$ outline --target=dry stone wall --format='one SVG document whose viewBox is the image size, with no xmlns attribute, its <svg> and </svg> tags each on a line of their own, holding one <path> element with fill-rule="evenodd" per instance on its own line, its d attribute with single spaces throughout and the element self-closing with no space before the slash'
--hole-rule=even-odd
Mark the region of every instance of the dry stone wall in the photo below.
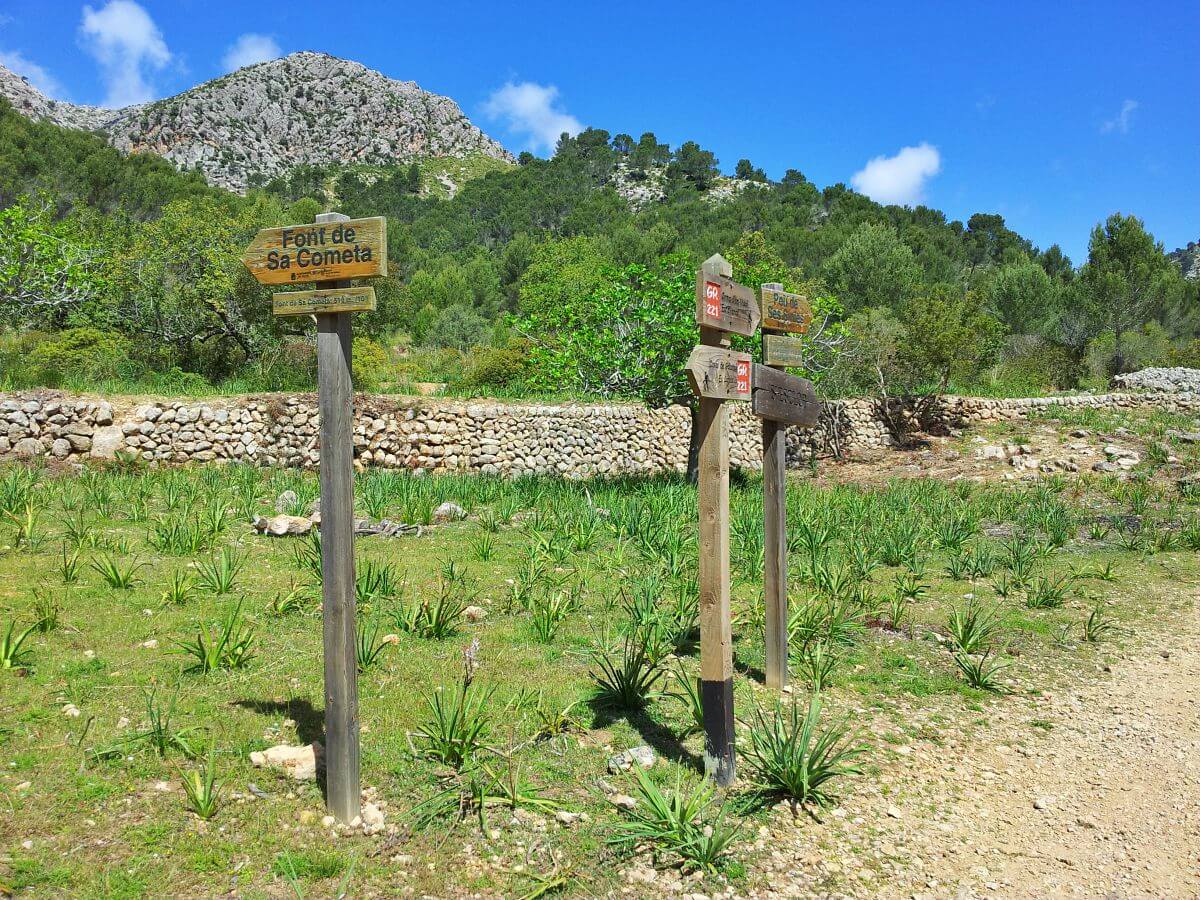
<svg viewBox="0 0 1200 900">
<path fill-rule="evenodd" d="M 653 410 L 637 405 L 546 405 L 438 400 L 402 400 L 361 394 L 356 400 L 355 454 L 358 465 L 439 472 L 470 471 L 509 476 L 538 473 L 576 477 L 685 470 L 690 423 L 686 407 Z M 62 460 L 109 459 L 123 451 L 157 463 L 233 461 L 264 465 L 315 467 L 319 461 L 317 406 L 314 395 L 276 395 L 135 403 L 41 391 L 0 395 L 0 457 L 47 458 Z M 1118 409 L 1150 404 L 1174 411 L 1200 411 L 1200 394 L 1109 394 L 1027 399 L 946 398 L 934 414 L 935 422 L 947 428 L 1025 417 L 1035 410 L 1053 406 Z M 788 463 L 798 467 L 815 455 L 885 447 L 893 442 L 875 403 L 869 400 L 826 401 L 817 428 L 788 431 Z M 731 463 L 737 467 L 760 468 L 760 426 L 746 404 L 734 404 L 731 419 Z"/>
</svg>

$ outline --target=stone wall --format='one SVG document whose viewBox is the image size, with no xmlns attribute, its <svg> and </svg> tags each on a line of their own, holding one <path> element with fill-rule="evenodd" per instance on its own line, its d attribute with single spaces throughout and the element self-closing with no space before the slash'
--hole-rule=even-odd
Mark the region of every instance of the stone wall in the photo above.
<svg viewBox="0 0 1200 900">
<path fill-rule="evenodd" d="M 403 400 L 362 394 L 356 398 L 355 455 L 360 466 L 419 469 L 435 472 L 471 470 L 494 474 L 555 473 L 572 477 L 685 469 L 690 425 L 686 407 L 651 410 L 639 405 L 545 405 L 439 400 Z M 259 464 L 315 467 L 319 461 L 316 397 L 310 394 L 140 402 L 91 398 L 46 391 L 0 395 L 0 457 L 43 457 L 56 459 L 113 458 L 118 451 L 136 453 L 149 462 L 176 463 L 222 460 Z M 1028 416 L 1031 411 L 1051 406 L 1117 409 L 1149 404 L 1177 411 L 1200 411 L 1200 394 L 1109 394 L 1027 399 L 945 398 L 933 416 L 934 424 L 949 428 Z M 788 436 L 788 463 L 798 467 L 815 454 L 880 448 L 893 442 L 873 400 L 826 401 L 818 427 L 809 430 L 791 429 Z M 731 419 L 731 462 L 738 467 L 759 468 L 761 461 L 759 424 L 745 403 L 734 403 Z"/>
</svg>

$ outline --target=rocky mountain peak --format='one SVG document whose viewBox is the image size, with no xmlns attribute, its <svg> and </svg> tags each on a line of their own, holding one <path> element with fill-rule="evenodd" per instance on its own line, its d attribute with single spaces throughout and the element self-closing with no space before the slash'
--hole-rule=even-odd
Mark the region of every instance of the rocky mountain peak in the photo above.
<svg viewBox="0 0 1200 900">
<path fill-rule="evenodd" d="M 113 111 L 50 100 L 22 78 L 0 66 L 0 94 L 26 115 L 69 127 L 99 130 L 122 152 L 154 152 L 182 168 L 199 168 L 210 182 L 236 191 L 304 165 L 394 164 L 422 157 L 464 157 L 475 153 L 512 162 L 511 154 L 470 122 L 454 100 L 422 90 L 415 82 L 393 80 L 358 63 L 317 52 L 300 52 L 238 70 L 166 99 Z"/>
</svg>

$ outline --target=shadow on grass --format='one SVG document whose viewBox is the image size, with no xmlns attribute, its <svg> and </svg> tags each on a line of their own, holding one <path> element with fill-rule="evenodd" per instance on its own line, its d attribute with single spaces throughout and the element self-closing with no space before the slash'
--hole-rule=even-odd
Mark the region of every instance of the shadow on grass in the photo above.
<svg viewBox="0 0 1200 900">
<path fill-rule="evenodd" d="M 593 697 L 586 702 L 593 713 L 593 728 L 605 728 L 622 719 L 639 734 L 643 741 L 661 757 L 691 768 L 703 773 L 703 758 L 687 749 L 675 733 L 667 726 L 653 719 L 645 709 L 623 709 L 598 697 Z"/>
<path fill-rule="evenodd" d="M 322 749 L 325 742 L 323 710 L 316 710 L 309 701 L 304 699 L 293 698 L 283 702 L 270 700 L 245 699 L 234 701 L 234 705 L 265 716 L 284 716 L 296 722 L 297 736 L 302 744 L 319 744 Z M 327 791 L 326 776 L 323 754 L 318 749 L 317 768 L 317 782 L 324 797 Z"/>
</svg>

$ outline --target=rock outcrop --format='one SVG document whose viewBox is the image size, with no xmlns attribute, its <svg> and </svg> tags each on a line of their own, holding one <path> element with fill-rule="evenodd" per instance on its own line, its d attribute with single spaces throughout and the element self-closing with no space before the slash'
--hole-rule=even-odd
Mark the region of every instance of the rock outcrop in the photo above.
<svg viewBox="0 0 1200 900">
<path fill-rule="evenodd" d="M 241 69 L 166 99 L 114 111 L 55 101 L 44 96 L 25 79 L 0 66 L 0 93 L 24 114 L 68 127 L 101 131 L 122 152 L 153 152 L 182 168 L 198 168 L 212 184 L 243 192 L 255 180 L 275 178 L 303 165 L 394 164 L 427 157 L 462 157 L 479 154 L 512 162 L 511 154 L 471 123 L 454 100 L 422 90 L 415 82 L 393 80 L 358 63 L 320 53 L 302 52 Z"/>
</svg>

